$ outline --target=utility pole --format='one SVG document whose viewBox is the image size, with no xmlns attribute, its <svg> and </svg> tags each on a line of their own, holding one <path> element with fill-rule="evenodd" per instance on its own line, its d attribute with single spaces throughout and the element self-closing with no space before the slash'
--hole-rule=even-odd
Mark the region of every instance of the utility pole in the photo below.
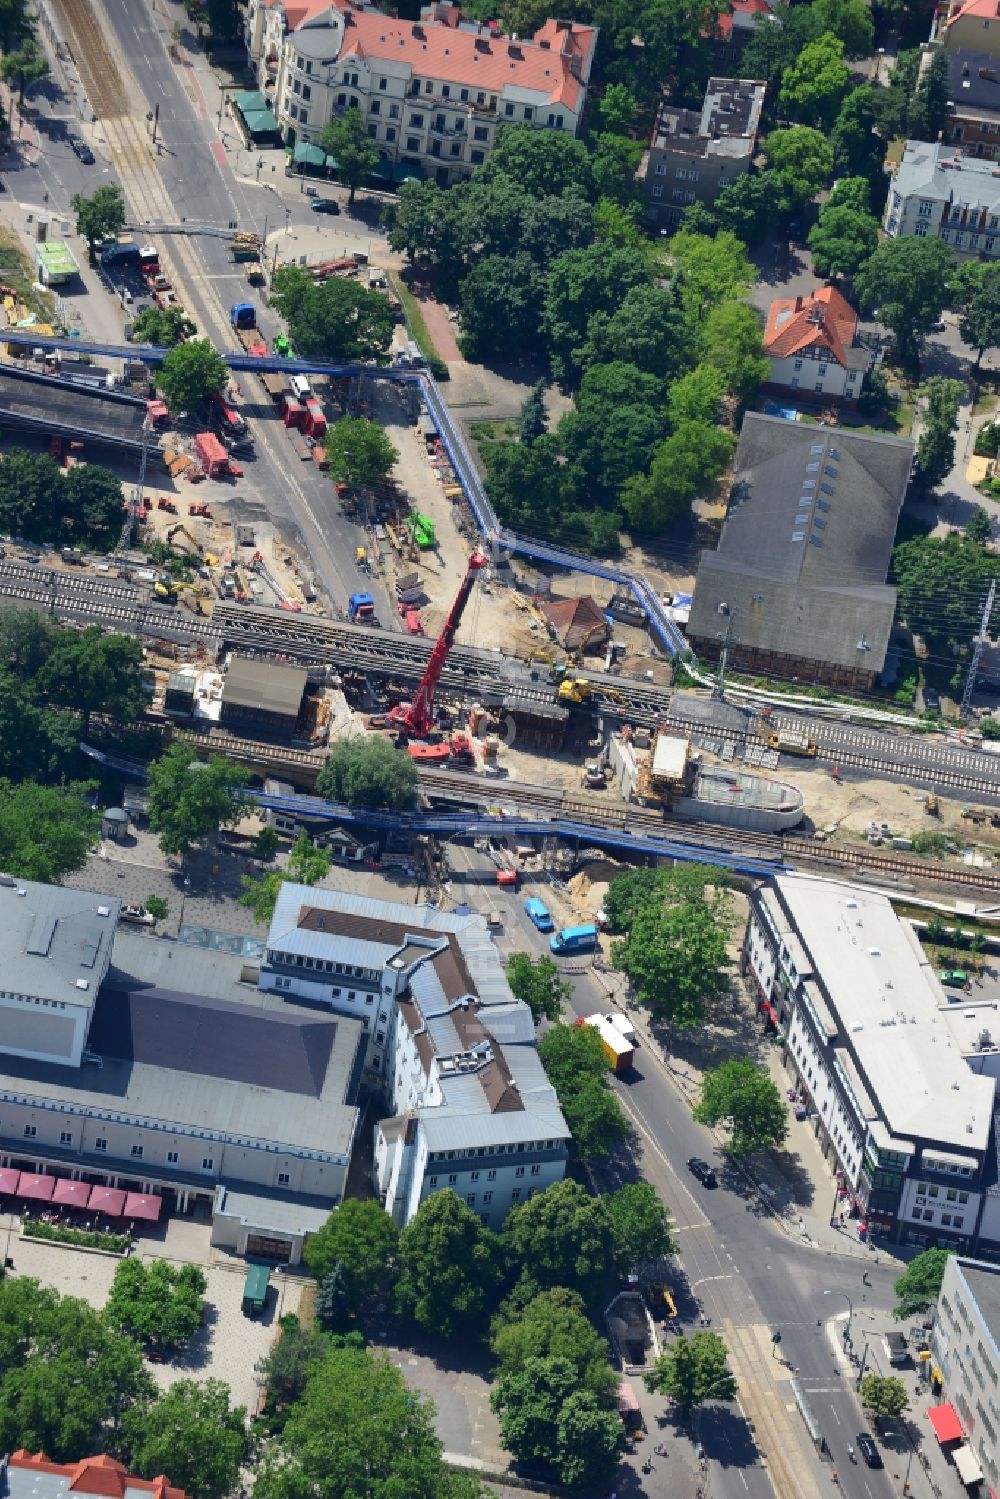
<svg viewBox="0 0 1000 1499">
<path fill-rule="evenodd" d="M 968 716 L 977 674 L 988 633 L 990 621 L 996 598 L 997 580 L 995 576 L 991 581 L 990 587 L 981 617 L 979 632 L 976 639 L 960 707 L 960 716 L 963 720 Z"/>
<path fill-rule="evenodd" d="M 134 501 L 126 506 L 126 518 L 118 544 L 115 550 L 115 556 L 131 549 L 133 526 L 136 513 L 142 511 L 150 429 L 150 423 L 148 417 L 143 421 L 141 454 L 137 489 L 134 492 Z"/>
<path fill-rule="evenodd" d="M 723 601 L 718 605 L 718 612 L 726 617 L 727 623 L 725 632 L 722 638 L 718 669 L 712 692 L 712 699 L 716 701 L 725 701 L 725 681 L 728 662 L 729 649 L 735 622 L 735 611 L 730 609 L 729 604 Z"/>
</svg>

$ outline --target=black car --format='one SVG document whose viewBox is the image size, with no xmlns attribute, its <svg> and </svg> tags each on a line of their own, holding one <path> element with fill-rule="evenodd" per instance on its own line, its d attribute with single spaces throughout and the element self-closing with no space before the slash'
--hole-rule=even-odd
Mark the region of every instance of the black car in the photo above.
<svg viewBox="0 0 1000 1499">
<path fill-rule="evenodd" d="M 861 1432 L 857 1438 L 857 1446 L 867 1466 L 874 1469 L 882 1469 L 883 1461 L 874 1439 L 868 1432 Z"/>
<path fill-rule="evenodd" d="M 718 1185 L 715 1172 L 708 1162 L 698 1157 L 691 1157 L 687 1162 L 688 1170 L 707 1188 L 714 1188 Z"/>
<path fill-rule="evenodd" d="M 310 205 L 311 209 L 314 213 L 336 215 L 340 215 L 340 208 L 339 203 L 335 200 L 318 198 L 313 200 Z"/>
<path fill-rule="evenodd" d="M 71 148 L 80 161 L 88 165 L 94 164 L 96 159 L 92 150 L 86 142 L 74 137 L 71 142 Z"/>
</svg>

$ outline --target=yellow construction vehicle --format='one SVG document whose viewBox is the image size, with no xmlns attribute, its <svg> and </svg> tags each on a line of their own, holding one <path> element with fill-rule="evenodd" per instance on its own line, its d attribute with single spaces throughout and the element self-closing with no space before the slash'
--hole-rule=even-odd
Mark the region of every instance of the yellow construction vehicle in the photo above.
<svg viewBox="0 0 1000 1499">
<path fill-rule="evenodd" d="M 170 577 L 166 574 L 161 574 L 153 584 L 153 592 L 155 597 L 161 600 L 169 602 L 177 602 L 177 589 Z"/>
<path fill-rule="evenodd" d="M 204 550 L 201 544 L 192 534 L 183 523 L 177 523 L 168 528 L 165 539 L 168 545 L 173 543 L 178 536 L 185 538 L 199 557 L 203 556 Z"/>
<path fill-rule="evenodd" d="M 939 815 L 939 801 L 936 792 L 930 792 L 925 795 L 924 804 L 924 810 L 929 815 L 935 816 Z"/>
<path fill-rule="evenodd" d="M 592 689 L 588 680 L 584 678 L 566 678 L 560 684 L 558 694 L 559 702 L 581 704 L 590 699 Z"/>
</svg>

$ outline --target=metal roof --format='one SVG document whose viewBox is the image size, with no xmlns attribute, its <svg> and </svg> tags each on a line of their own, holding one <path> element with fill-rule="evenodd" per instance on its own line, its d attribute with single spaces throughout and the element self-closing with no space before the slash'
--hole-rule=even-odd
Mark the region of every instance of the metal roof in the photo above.
<svg viewBox="0 0 1000 1499">
<path fill-rule="evenodd" d="M 0 884 L 0 964 L 5 992 L 91 1011 L 109 959 L 121 903 L 119 899 L 89 891 L 18 880 Z"/>
<path fill-rule="evenodd" d="M 233 707 L 297 717 L 308 678 L 307 671 L 303 668 L 273 662 L 234 657 L 230 661 L 223 688 L 223 708 Z"/>
<path fill-rule="evenodd" d="M 330 1202 L 312 1197 L 280 1197 L 255 1192 L 251 1184 L 230 1185 L 225 1183 L 217 1188 L 214 1209 L 215 1213 L 237 1218 L 253 1227 L 255 1233 L 290 1233 L 302 1235 L 317 1232 L 330 1216 Z"/>
</svg>

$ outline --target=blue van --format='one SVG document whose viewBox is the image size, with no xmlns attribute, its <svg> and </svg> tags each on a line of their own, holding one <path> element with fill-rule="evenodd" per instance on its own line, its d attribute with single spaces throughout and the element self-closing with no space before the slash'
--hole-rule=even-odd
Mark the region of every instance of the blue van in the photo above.
<svg viewBox="0 0 1000 1499">
<path fill-rule="evenodd" d="M 596 925 L 586 924 L 564 929 L 550 938 L 550 949 L 555 954 L 568 954 L 592 951 L 596 949 L 598 936 Z"/>
<path fill-rule="evenodd" d="M 530 897 L 524 901 L 524 910 L 532 924 L 541 932 L 550 932 L 554 930 L 554 923 L 550 912 L 543 902 L 536 898 Z"/>
</svg>

